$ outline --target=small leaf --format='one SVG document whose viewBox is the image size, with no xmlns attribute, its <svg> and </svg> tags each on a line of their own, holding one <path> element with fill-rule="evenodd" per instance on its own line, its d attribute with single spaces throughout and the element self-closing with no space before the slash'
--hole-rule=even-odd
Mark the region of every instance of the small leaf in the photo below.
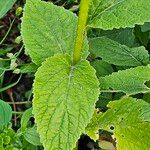
<svg viewBox="0 0 150 150">
<path fill-rule="evenodd" d="M 139 66 L 144 64 L 148 64 L 149 60 L 149 56 L 148 52 L 144 47 L 130 48 L 124 45 L 119 44 L 119 43 L 107 38 L 103 37 L 101 38 L 97 38 L 89 39 L 90 50 L 92 54 L 96 56 L 96 57 L 100 57 L 105 61 L 111 64 L 117 65 L 120 66 Z"/>
<path fill-rule="evenodd" d="M 26 110 L 23 114 L 21 118 L 21 130 L 23 131 L 27 128 L 28 124 L 29 121 L 32 116 L 33 118 L 32 109 L 33 108 L 30 108 Z"/>
<path fill-rule="evenodd" d="M 22 117 L 21 120 L 21 129 L 23 137 L 30 143 L 33 145 L 38 146 L 36 145 L 41 145 L 40 138 L 39 139 L 39 134 L 37 133 L 37 129 L 35 124 L 33 127 L 28 127 L 28 123 L 31 117 L 33 117 L 32 110 L 32 108 L 27 109 L 25 112 L 24 112 Z"/>
<path fill-rule="evenodd" d="M 31 128 L 26 129 L 24 133 L 23 134 L 24 138 L 30 143 L 31 143 L 31 144 L 36 146 L 41 145 L 40 138 L 39 139 L 39 134 L 37 133 L 37 129 L 35 125 Z"/>
<path fill-rule="evenodd" d="M 106 30 L 115 28 L 119 28 L 134 27 L 135 24 L 144 24 L 144 22 L 149 22 L 150 20 L 150 16 L 149 12 L 150 4 L 149 0 L 145 0 L 143 3 L 143 0 L 101 0 L 92 0 L 91 8 L 88 22 L 89 26 L 96 28 L 101 28 Z"/>
<path fill-rule="evenodd" d="M 150 31 L 150 22 L 145 22 L 147 23 L 143 23 L 145 24 L 141 26 L 141 31 L 144 32 Z"/>
<path fill-rule="evenodd" d="M 0 3 L 0 18 L 2 18 L 13 5 L 16 1 L 17 0 L 1 0 Z"/>
<path fill-rule="evenodd" d="M 21 73 L 35 73 L 37 70 L 38 66 L 33 63 L 29 63 L 28 65 L 27 63 L 22 65 L 21 64 L 20 68 L 19 68 Z"/>
<path fill-rule="evenodd" d="M 108 105 L 109 108 L 105 113 L 101 114 L 94 114 L 97 119 L 96 121 L 94 120 L 91 121 L 86 130 L 93 128 L 101 129 L 113 132 L 116 139 L 117 146 L 117 150 L 126 150 L 124 149 L 131 150 L 139 150 L 143 149 L 148 150 L 150 146 L 150 141 L 149 136 L 150 138 L 150 131 L 149 133 L 150 127 L 150 122 L 145 122 L 141 116 L 143 113 L 144 108 L 150 106 L 150 105 L 142 100 L 137 100 L 129 97 L 116 101 L 110 102 Z"/>
<path fill-rule="evenodd" d="M 9 67 L 10 69 L 10 61 L 2 59 L 0 59 L 0 78 L 2 76 L 6 69 L 7 70 Z"/>
<path fill-rule="evenodd" d="M 145 85 L 144 84 L 145 82 L 150 80 L 150 67 L 149 65 L 147 66 L 141 66 L 134 68 L 128 69 L 121 71 L 119 71 L 107 76 L 99 78 L 100 84 L 101 82 L 100 86 L 101 90 L 105 90 L 105 92 L 123 92 L 127 94 L 127 95 L 131 95 L 135 94 L 142 93 L 150 92 L 150 88 L 149 88 Z"/>
<path fill-rule="evenodd" d="M 75 43 L 76 33 L 78 20 L 77 16 L 70 11 L 66 10 L 62 7 L 57 6 L 47 2 L 48 3 L 38 0 L 27 0 L 23 16 L 22 25 L 21 31 L 23 40 L 24 43 L 27 51 L 31 57 L 33 62 L 38 65 L 40 65 L 45 59 L 58 53 L 62 54 L 67 53 L 71 55 L 72 57 Z M 85 40 L 84 49 L 84 58 L 87 57 L 88 53 L 88 48 L 87 39 Z"/>
<path fill-rule="evenodd" d="M 6 125 L 8 125 L 8 124 L 10 121 L 12 117 L 12 110 L 10 106 L 10 105 L 5 102 L 1 100 L 0 101 L 0 127 L 2 127 Z"/>
<path fill-rule="evenodd" d="M 95 74 L 95 71 L 86 60 L 81 61 L 74 66 L 72 66 L 71 57 L 67 55 L 55 55 L 55 56 L 48 58 L 37 71 L 35 80 L 33 93 L 34 93 L 33 107 L 33 111 L 35 119 L 37 124 L 37 128 L 41 138 L 41 141 L 44 146 L 45 150 L 57 150 L 55 149 L 71 150 L 74 148 L 77 141 L 81 134 L 84 133 L 85 128 L 89 122 L 92 116 L 95 105 L 96 100 L 98 99 L 99 93 L 99 84 Z"/>
</svg>

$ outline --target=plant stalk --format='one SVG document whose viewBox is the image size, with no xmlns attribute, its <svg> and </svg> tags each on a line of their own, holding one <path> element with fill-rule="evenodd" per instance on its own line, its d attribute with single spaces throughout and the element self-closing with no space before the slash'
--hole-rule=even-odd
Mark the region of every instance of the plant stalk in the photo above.
<svg viewBox="0 0 150 150">
<path fill-rule="evenodd" d="M 84 38 L 86 26 L 88 16 L 88 12 L 90 3 L 90 0 L 81 0 L 80 9 L 78 21 L 77 35 L 76 38 L 74 51 L 73 56 L 73 64 L 75 64 L 81 60 L 82 48 L 83 48 Z"/>
</svg>

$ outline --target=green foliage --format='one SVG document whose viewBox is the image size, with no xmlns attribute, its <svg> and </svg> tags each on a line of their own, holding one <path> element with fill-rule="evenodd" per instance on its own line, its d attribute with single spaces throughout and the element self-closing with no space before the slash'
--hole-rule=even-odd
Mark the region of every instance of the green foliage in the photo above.
<svg viewBox="0 0 150 150">
<path fill-rule="evenodd" d="M 25 63 L 27 64 L 21 65 L 19 69 L 21 73 L 35 73 L 37 70 L 38 66 L 33 63 L 28 63 L 30 64 Z"/>
<path fill-rule="evenodd" d="M 34 90 L 33 111 L 36 122 L 38 126 L 38 131 L 41 137 L 41 140 L 46 150 L 47 149 L 62 149 L 69 150 L 73 149 L 77 140 L 83 132 L 93 114 L 94 106 L 99 94 L 98 81 L 95 75 L 94 69 L 90 66 L 88 62 L 84 60 L 73 66 L 71 60 L 70 56 L 66 55 L 56 55 L 56 56 L 48 58 L 37 71 L 36 76 L 34 83 Z"/>
<path fill-rule="evenodd" d="M 145 22 L 143 26 L 141 26 L 141 31 L 144 32 L 150 31 L 150 22 L 146 22 L 146 24 Z"/>
<path fill-rule="evenodd" d="M 135 45 L 135 39 L 134 30 L 133 28 L 117 29 L 110 30 L 94 29 L 92 28 L 89 32 L 89 34 L 92 34 L 88 36 L 92 38 L 95 37 L 93 38 L 100 37 L 105 37 L 115 41 L 119 43 L 127 46 L 132 47 Z"/>
<path fill-rule="evenodd" d="M 91 62 L 91 64 L 94 68 L 96 71 L 97 78 L 98 77 L 108 75 L 112 73 L 113 71 L 113 69 L 111 65 L 104 61 L 97 59 L 95 61 Z"/>
<path fill-rule="evenodd" d="M 13 5 L 16 1 L 17 0 L 1 0 L 0 3 L 0 18 L 2 18 Z"/>
<path fill-rule="evenodd" d="M 25 131 L 28 125 L 28 123 L 31 117 L 33 117 L 32 110 L 32 108 L 30 108 L 26 110 L 23 114 L 21 120 L 21 130 L 24 131 Z"/>
<path fill-rule="evenodd" d="M 147 66 L 141 66 L 134 68 L 128 69 L 121 71 L 116 72 L 104 77 L 100 77 L 99 80 L 101 84 L 100 85 L 101 90 L 105 90 L 105 92 L 123 92 L 127 94 L 127 95 L 131 95 L 135 94 L 142 93 L 150 92 L 150 88 L 149 88 L 145 85 L 144 84 L 145 82 L 150 80 L 150 67 L 149 65 Z"/>
<path fill-rule="evenodd" d="M 23 134 L 24 138 L 30 143 L 31 143 L 31 144 L 36 146 L 41 145 L 40 138 L 39 139 L 39 134 L 37 132 L 37 127 L 34 125 L 33 127 L 26 129 L 26 130 Z"/>
<path fill-rule="evenodd" d="M 35 125 L 29 121 L 32 116 L 32 109 L 28 110 L 23 114 L 21 122 L 21 134 L 24 141 L 36 146 L 43 144 L 45 150 L 52 150 L 59 149 L 72 150 L 76 145 L 76 143 L 82 133 L 86 133 L 95 140 L 99 137 L 98 129 L 103 129 L 113 133 L 117 140 L 117 149 L 130 149 L 139 150 L 143 148 L 147 149 L 150 145 L 146 143 L 148 141 L 150 125 L 149 122 L 149 116 L 150 108 L 148 104 L 142 100 L 136 100 L 132 98 L 125 98 L 111 103 L 107 106 L 111 108 L 107 110 L 106 104 L 115 99 L 119 99 L 124 95 L 133 95 L 138 94 L 142 97 L 142 93 L 150 92 L 150 88 L 145 83 L 150 80 L 150 75 L 149 56 L 147 49 L 149 48 L 149 31 L 145 25 L 133 27 L 137 24 L 141 25 L 150 20 L 149 9 L 150 5 L 149 0 L 144 1 L 140 0 L 102 0 L 92 0 L 87 25 L 86 24 L 89 2 L 82 0 L 80 6 L 79 17 L 70 11 L 51 3 L 38 0 L 27 0 L 24 11 L 21 28 L 21 32 L 25 48 L 33 62 L 19 68 L 21 73 L 34 73 L 37 69 L 33 86 L 33 112 L 35 119 Z M 100 111 L 106 110 L 105 113 L 96 114 L 92 117 L 98 96 L 99 98 L 96 107 L 100 107 Z M 89 46 L 90 44 L 90 56 L 87 58 L 92 62 L 90 63 L 86 60 Z M 90 27 L 100 28 L 102 29 L 90 29 Z M 87 30 L 86 26 L 89 28 L 88 33 L 86 36 Z M 89 38 L 89 44 L 88 46 L 87 35 Z M 88 125 L 91 118 L 92 122 Z"/>
<path fill-rule="evenodd" d="M 73 13 L 69 11 L 64 9 L 63 7 L 59 7 L 50 3 L 46 3 L 39 0 L 27 0 L 27 1 L 24 12 L 22 23 L 22 29 L 21 31 L 24 43 L 27 51 L 35 64 L 39 65 L 47 58 L 54 55 L 54 54 L 61 53 L 61 54 L 68 53 L 69 53 L 72 57 L 75 44 L 76 33 L 77 27 L 77 17 Z M 87 57 L 88 52 L 87 51 L 88 49 L 87 40 L 85 40 L 84 51 L 84 58 Z M 31 33 L 32 30 L 32 35 Z"/>
<path fill-rule="evenodd" d="M 32 125 L 34 126 L 32 127 L 29 126 L 29 121 L 31 118 L 32 116 L 33 118 L 32 109 L 31 107 L 30 109 L 28 109 L 24 112 L 22 117 L 21 120 L 21 129 L 23 137 L 30 143 L 33 145 L 38 146 L 36 145 L 41 145 L 40 139 L 39 137 L 39 133 L 38 135 L 36 125 Z"/>
<path fill-rule="evenodd" d="M 107 38 L 103 37 L 101 38 L 97 38 L 89 39 L 90 49 L 92 54 L 96 56 L 94 57 L 101 57 L 102 59 L 103 60 L 111 64 L 117 65 L 120 66 L 137 66 L 144 65 L 148 64 L 149 60 L 149 55 L 147 51 L 146 51 L 144 47 L 130 48 L 124 45 L 119 44 L 119 43 Z"/>
<path fill-rule="evenodd" d="M 111 1 L 113 0 L 92 0 L 90 13 L 89 16 L 89 20 L 88 25 L 91 27 L 97 28 L 101 28 L 107 30 L 115 28 L 119 28 L 134 27 L 135 24 L 144 24 L 144 22 L 149 22 L 150 20 L 149 10 L 148 12 L 147 10 L 149 9 L 150 5 L 149 0 L 145 0 L 143 3 L 143 0 L 117 0 Z"/>
<path fill-rule="evenodd" d="M 10 122 L 12 115 L 12 110 L 10 106 L 8 106 L 10 105 L 5 102 L 1 100 L 0 101 L 0 128 L 2 128 L 7 125 L 8 125 L 9 121 Z"/>
<path fill-rule="evenodd" d="M 128 97 L 117 101 L 111 102 L 108 104 L 108 108 L 107 112 L 99 114 L 95 113 L 91 122 L 86 129 L 87 133 L 93 131 L 93 135 L 95 133 L 97 127 L 97 133 L 99 129 L 103 129 L 109 131 L 113 133 L 116 139 L 117 147 L 118 150 L 128 149 L 133 150 L 139 150 L 143 149 L 148 150 L 150 146 L 150 141 L 149 137 L 150 135 L 149 131 L 150 127 L 150 123 L 142 117 L 145 117 L 145 108 L 149 107 L 150 109 L 150 105 L 142 100 L 137 100 L 130 97 Z M 148 118 L 150 118 L 150 110 L 147 114 Z"/>
</svg>

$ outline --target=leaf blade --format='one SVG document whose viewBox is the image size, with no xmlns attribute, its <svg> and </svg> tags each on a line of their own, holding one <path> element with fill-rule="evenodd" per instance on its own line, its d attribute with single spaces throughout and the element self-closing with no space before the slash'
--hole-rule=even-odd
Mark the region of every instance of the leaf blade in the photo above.
<svg viewBox="0 0 150 150">
<path fill-rule="evenodd" d="M 1 0 L 0 5 L 0 18 L 2 18 L 13 5 L 16 1 L 17 0 L 10 0 L 4 1 L 6 0 Z"/>
<path fill-rule="evenodd" d="M 135 24 L 144 24 L 144 22 L 149 22 L 150 20 L 150 16 L 148 11 L 145 11 L 150 7 L 149 0 L 144 1 L 144 3 L 143 4 L 143 0 L 120 0 L 113 0 L 115 1 L 107 0 L 104 1 L 100 0 L 93 0 L 93 2 L 91 8 L 91 12 L 89 18 L 89 26 L 96 28 L 101 28 L 105 30 L 116 28 L 118 29 L 119 28 L 134 27 Z"/>
<path fill-rule="evenodd" d="M 12 115 L 12 110 L 10 106 L 10 105 L 5 102 L 1 100 L 0 101 L 0 119 L 1 117 L 0 122 L 0 127 L 2 127 L 6 125 L 8 125 L 9 121 L 10 122 Z"/>
<path fill-rule="evenodd" d="M 89 130 L 97 128 L 97 132 L 99 128 L 100 129 L 103 129 L 113 133 L 116 139 L 116 145 L 118 150 L 127 149 L 141 150 L 142 149 L 149 149 L 150 144 L 149 143 L 149 137 L 150 133 L 148 132 L 150 128 L 150 122 L 146 122 L 141 116 L 143 114 L 143 110 L 150 105 L 142 100 L 137 100 L 133 98 L 129 97 L 128 97 L 115 101 L 109 103 L 108 106 L 109 109 L 104 113 L 99 114 L 95 114 L 94 117 L 96 118 L 96 122 L 95 120 L 88 125 L 87 130 Z M 111 126 L 112 127 L 114 128 L 112 130 Z"/>
<path fill-rule="evenodd" d="M 92 111 L 94 110 L 94 106 L 95 102 L 98 97 L 99 93 L 98 82 L 95 75 L 95 71 L 92 68 L 87 61 L 83 61 L 72 67 L 70 57 L 67 55 L 57 55 L 47 59 L 37 71 L 34 86 L 33 112 L 35 116 L 39 133 L 41 136 L 41 140 L 44 145 L 45 149 L 64 149 L 68 150 L 73 149 L 76 141 L 79 137 L 82 132 L 92 116 Z M 47 78 L 47 80 L 44 79 Z"/>
<path fill-rule="evenodd" d="M 104 61 L 108 62 L 108 63 L 120 66 L 137 66 L 144 65 L 148 64 L 149 60 L 149 55 L 147 50 L 143 47 L 130 48 L 124 45 L 119 44 L 119 43 L 107 38 L 103 37 L 99 38 L 97 38 L 89 39 L 90 51 L 93 54 L 97 57 L 101 57 Z"/>
<path fill-rule="evenodd" d="M 74 48 L 75 42 L 76 33 L 78 20 L 77 21 L 77 16 L 70 11 L 66 10 L 62 7 L 54 5 L 51 3 L 45 2 L 38 0 L 27 0 L 27 3 L 26 3 L 21 26 L 21 32 L 23 39 L 24 44 L 27 51 L 35 64 L 40 65 L 45 59 L 58 53 L 62 54 L 67 53 L 71 55 L 72 57 Z M 84 54 L 82 55 L 84 58 L 87 57 L 88 53 L 88 46 L 87 39 L 85 39 L 84 45 L 83 50 L 84 48 Z"/>
<path fill-rule="evenodd" d="M 141 66 L 134 68 L 132 68 L 121 71 L 116 72 L 111 74 L 111 75 L 99 78 L 101 90 L 106 90 L 108 92 L 114 91 L 119 92 L 123 92 L 127 94 L 128 95 L 132 95 L 140 93 L 145 93 L 150 91 L 150 88 L 149 88 L 144 84 L 145 82 L 150 80 L 150 69 L 149 65 L 147 66 Z"/>
</svg>

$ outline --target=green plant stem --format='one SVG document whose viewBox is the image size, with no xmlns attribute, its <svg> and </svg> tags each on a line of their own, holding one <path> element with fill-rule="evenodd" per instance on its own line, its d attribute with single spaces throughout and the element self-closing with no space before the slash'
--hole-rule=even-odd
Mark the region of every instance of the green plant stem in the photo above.
<svg viewBox="0 0 150 150">
<path fill-rule="evenodd" d="M 84 38 L 85 28 L 86 28 L 86 24 L 88 16 L 88 12 L 90 3 L 90 0 L 81 0 L 80 9 L 79 17 L 78 22 L 78 26 L 76 39 L 74 51 L 73 58 L 73 64 L 76 64 L 79 60 L 80 62 L 82 50 Z"/>
<path fill-rule="evenodd" d="M 11 21 L 10 26 L 8 30 L 3 38 L 0 42 L 0 45 L 2 45 L 2 43 L 3 43 L 10 32 L 11 29 L 15 20 L 15 17 L 12 22 Z"/>
<path fill-rule="evenodd" d="M 12 114 L 18 114 L 19 115 L 24 113 L 25 112 L 20 112 L 12 111 Z"/>
<path fill-rule="evenodd" d="M 15 83 L 13 83 L 5 87 L 1 88 L 0 87 L 0 92 L 2 92 L 16 85 L 16 83 L 17 85 L 20 80 L 22 76 L 21 74 L 19 78 Z"/>
<path fill-rule="evenodd" d="M 23 102 L 13 102 L 15 103 L 11 102 L 6 102 L 9 104 L 14 104 L 18 105 L 27 104 L 31 103 L 31 101 L 25 101 Z"/>
</svg>

